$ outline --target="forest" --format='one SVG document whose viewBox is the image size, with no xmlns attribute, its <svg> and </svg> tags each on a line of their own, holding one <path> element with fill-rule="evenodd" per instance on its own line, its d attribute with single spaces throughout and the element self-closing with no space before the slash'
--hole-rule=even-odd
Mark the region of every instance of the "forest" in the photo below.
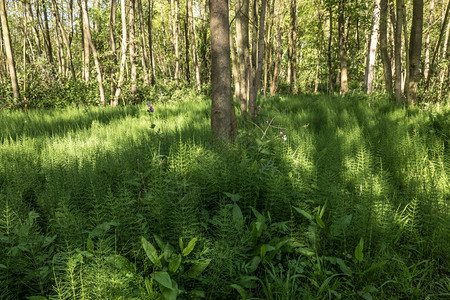
<svg viewBox="0 0 450 300">
<path fill-rule="evenodd" d="M 445 299 L 450 297 L 450 0 L 103 0 L 0 0 L 0 299 L 379 299 Z"/>
</svg>

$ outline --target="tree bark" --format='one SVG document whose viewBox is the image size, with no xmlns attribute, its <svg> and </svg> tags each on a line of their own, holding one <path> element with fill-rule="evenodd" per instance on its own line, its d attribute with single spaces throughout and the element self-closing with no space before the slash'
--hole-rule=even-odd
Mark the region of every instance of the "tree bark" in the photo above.
<svg viewBox="0 0 450 300">
<path fill-rule="evenodd" d="M 9 71 L 12 86 L 13 94 L 13 102 L 16 103 L 20 100 L 20 94 L 15 65 L 14 56 L 10 38 L 10 34 L 8 22 L 7 17 L 6 4 L 6 0 L 0 0 L 0 14 L 2 34 L 4 42 L 6 55 L 6 61 Z"/>
<path fill-rule="evenodd" d="M 385 84 L 385 88 L 387 93 L 392 94 L 392 69 L 391 62 L 388 51 L 387 29 L 388 19 L 388 0 L 381 0 L 380 3 L 380 52 L 383 65 Z"/>
<path fill-rule="evenodd" d="M 411 34 L 409 52 L 409 79 L 408 83 L 407 100 L 408 104 L 415 104 L 417 101 L 417 97 L 418 85 L 420 77 L 420 61 L 422 45 L 423 14 L 423 0 L 413 0 L 413 13 L 411 29 Z"/>
<path fill-rule="evenodd" d="M 329 31 L 328 44 L 327 57 L 328 55 L 327 64 L 328 69 L 329 85 L 331 95 L 334 95 L 333 71 L 332 68 L 332 46 L 333 26 L 333 11 L 331 5 L 329 8 Z"/>
<path fill-rule="evenodd" d="M 339 46 L 340 68 L 340 95 L 343 96 L 348 92 L 348 84 L 347 61 L 347 53 L 345 37 L 345 0 L 339 0 L 339 13 L 338 24 Z"/>
<path fill-rule="evenodd" d="M 132 100 L 134 103 L 137 92 L 137 68 L 136 64 L 135 43 L 135 9 L 136 5 L 135 4 L 135 0 L 130 0 L 129 11 L 129 52 L 130 56 L 131 86 Z"/>
<path fill-rule="evenodd" d="M 82 6 L 83 24 L 84 34 L 86 37 L 90 48 L 93 54 L 94 62 L 97 74 L 97 79 L 99 87 L 100 101 L 101 105 L 105 107 L 105 96 L 103 82 L 101 69 L 97 51 L 92 41 L 92 37 L 91 36 L 87 6 L 86 0 L 81 0 Z"/>
<path fill-rule="evenodd" d="M 126 10 L 125 0 L 121 0 L 121 12 L 122 32 L 121 55 L 121 60 L 119 73 L 119 77 L 114 97 L 114 101 L 110 104 L 113 106 L 117 106 L 119 102 L 119 98 L 121 94 L 121 90 L 124 79 L 124 75 L 126 62 L 127 58 L 127 33 Z"/>
<path fill-rule="evenodd" d="M 249 47 L 249 21 L 248 17 L 249 13 L 249 0 L 241 0 L 236 2 L 236 35 L 237 43 L 236 41 L 239 67 L 240 89 L 239 95 L 241 116 L 245 118 L 247 114 L 247 110 L 249 95 L 250 58 Z"/>
<path fill-rule="evenodd" d="M 290 0 L 290 21 L 289 25 L 288 48 L 288 61 L 287 82 L 289 85 L 292 92 L 296 93 L 296 71 L 297 73 L 296 67 L 297 63 L 296 56 L 297 51 L 296 46 L 296 26 L 297 4 L 297 0 Z"/>
<path fill-rule="evenodd" d="M 380 0 L 376 0 L 375 3 L 371 35 L 369 42 L 367 60 L 366 64 L 365 79 L 365 92 L 370 95 L 373 91 L 374 72 L 375 66 L 376 52 L 378 40 L 378 36 L 380 20 Z"/>
<path fill-rule="evenodd" d="M 43 33 L 47 51 L 47 55 L 49 63 L 50 63 L 52 66 L 53 62 L 52 45 L 50 37 L 50 32 L 48 18 L 47 10 L 45 2 L 45 0 L 43 0 L 41 1 L 43 8 L 44 22 L 44 26 Z"/>
<path fill-rule="evenodd" d="M 116 0 L 111 0 L 110 10 L 109 27 L 109 35 L 110 43 L 111 57 L 112 65 L 110 71 L 110 75 L 111 81 L 110 92 L 111 98 L 112 100 L 112 96 L 115 94 L 116 84 L 116 71 L 117 71 L 116 67 L 117 63 L 116 44 L 115 40 L 116 40 L 115 34 L 116 18 Z"/>
<path fill-rule="evenodd" d="M 149 0 L 149 13 L 147 23 L 148 31 L 149 51 L 149 60 L 151 73 L 150 80 L 150 84 L 153 85 L 155 84 L 155 68 L 153 50 L 152 28 L 153 10 L 153 0 Z"/>
<path fill-rule="evenodd" d="M 255 110 L 258 91 L 260 88 L 263 63 L 264 53 L 264 48 L 265 24 L 265 20 L 267 1 L 263 0 L 261 2 L 261 8 L 259 24 L 258 33 L 258 47 L 255 69 L 255 76 L 253 80 L 253 84 L 251 88 L 249 103 L 249 113 L 253 115 L 255 114 Z"/>
<path fill-rule="evenodd" d="M 147 45 L 145 37 L 144 20 L 143 13 L 142 0 L 137 0 L 137 7 L 139 19 L 140 33 L 140 38 L 142 50 L 141 51 L 141 59 L 145 82 L 149 85 L 151 84 L 151 76 L 149 76 L 148 66 Z M 150 0 L 149 3 L 149 14 L 151 14 L 151 9 L 150 9 L 152 4 Z"/>
<path fill-rule="evenodd" d="M 200 69 L 198 60 L 197 47 L 197 37 L 195 24 L 195 20 L 193 10 L 192 0 L 185 0 L 189 2 L 189 11 L 191 12 L 191 16 L 190 29 L 191 41 L 192 57 L 193 67 L 195 71 L 195 74 L 197 90 L 199 93 L 201 90 L 201 82 Z"/>
<path fill-rule="evenodd" d="M 430 66 L 430 53 L 429 49 L 430 43 L 430 33 L 432 25 L 433 20 L 434 6 L 434 0 L 430 0 L 430 12 L 428 20 L 425 42 L 424 48 L 425 46 L 425 53 L 424 68 L 423 72 L 424 76 L 424 80 L 427 82 Z"/>
<path fill-rule="evenodd" d="M 395 46 L 394 54 L 395 60 L 395 97 L 397 102 L 401 101 L 402 97 L 402 59 L 401 61 L 402 55 L 402 39 L 403 17 L 403 0 L 396 0 L 396 17 L 395 36 L 394 40 Z"/>
<path fill-rule="evenodd" d="M 272 83 L 270 91 L 271 96 L 274 96 L 277 89 L 278 78 L 279 66 L 280 61 L 281 57 L 282 39 L 282 30 L 281 25 L 278 32 L 278 38 L 277 53 L 274 70 L 272 79 Z"/>
<path fill-rule="evenodd" d="M 215 138 L 226 140 L 233 140 L 236 134 L 237 126 L 231 94 L 230 75 L 231 75 L 230 64 L 229 24 L 229 19 L 228 0 L 210 0 L 210 14 L 211 60 L 211 76 L 212 94 L 211 117 L 211 127 L 214 133 Z"/>
<path fill-rule="evenodd" d="M 185 76 L 187 84 L 188 85 L 190 85 L 190 54 L 189 45 L 190 47 L 189 40 L 189 28 L 188 30 L 189 24 L 189 13 L 190 15 L 189 5 L 190 1 L 189 0 L 185 0 L 185 12 L 184 27 L 185 47 Z"/>
</svg>

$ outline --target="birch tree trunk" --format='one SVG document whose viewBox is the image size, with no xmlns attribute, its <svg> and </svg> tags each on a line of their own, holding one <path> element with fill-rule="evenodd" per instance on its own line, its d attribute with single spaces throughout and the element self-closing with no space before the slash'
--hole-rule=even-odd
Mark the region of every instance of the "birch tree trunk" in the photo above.
<svg viewBox="0 0 450 300">
<path fill-rule="evenodd" d="M 373 91 L 374 72 L 375 66 L 376 52 L 378 40 L 378 36 L 380 20 L 380 0 L 375 0 L 375 6 L 374 10 L 372 27 L 371 34 L 369 42 L 368 50 L 368 54 L 366 63 L 365 80 L 365 92 L 370 95 Z"/>
<path fill-rule="evenodd" d="M 425 46 L 425 53 L 424 68 L 423 72 L 425 81 L 427 81 L 429 73 L 430 65 L 430 53 L 429 49 L 430 45 L 430 33 L 432 25 L 433 20 L 434 6 L 434 0 L 430 0 L 430 12 L 428 20 L 425 42 L 424 48 Z"/>
<path fill-rule="evenodd" d="M 341 70 L 340 75 L 340 94 L 341 96 L 345 95 L 348 91 L 348 86 L 347 63 L 347 53 L 345 37 L 345 0 L 339 0 L 339 13 L 338 24 L 339 46 L 340 68 Z"/>
<path fill-rule="evenodd" d="M 86 37 L 90 48 L 93 54 L 94 62 L 97 74 L 97 79 L 99 87 L 100 98 L 100 102 L 102 106 L 105 106 L 105 96 L 103 82 L 101 69 L 97 51 L 92 41 L 91 33 L 90 30 L 89 19 L 87 9 L 87 5 L 86 0 L 81 0 L 82 6 L 83 24 L 84 34 Z"/>
<path fill-rule="evenodd" d="M 296 26 L 297 4 L 297 0 L 290 0 L 290 21 L 289 25 L 288 48 L 288 65 L 287 78 L 287 82 L 290 86 L 290 90 L 295 93 L 296 87 L 296 63 L 297 65 L 296 56 L 297 51 L 296 46 Z"/>
<path fill-rule="evenodd" d="M 122 32 L 121 55 L 121 60 L 119 73 L 119 77 L 114 97 L 114 101 L 110 104 L 113 106 L 117 106 L 119 102 L 119 98 L 121 94 L 121 90 L 124 79 L 124 75 L 126 62 L 127 58 L 127 33 L 126 10 L 126 0 L 121 0 L 121 12 Z"/>
<path fill-rule="evenodd" d="M 110 8 L 109 29 L 110 48 L 111 52 L 111 57 L 112 65 L 110 71 L 110 75 L 111 81 L 110 92 L 111 98 L 112 100 L 112 96 L 115 94 L 116 84 L 116 69 L 117 61 L 116 48 L 116 44 L 115 40 L 116 40 L 115 34 L 116 18 L 116 0 L 111 0 Z M 109 104 L 113 104 L 112 102 Z"/>
<path fill-rule="evenodd" d="M 197 37 L 195 24 L 195 20 L 193 10 L 193 0 L 185 0 L 189 2 L 189 10 L 191 13 L 191 21 L 189 26 L 190 26 L 191 43 L 192 55 L 193 67 L 195 71 L 195 74 L 197 90 L 199 93 L 201 90 L 201 82 L 200 69 L 198 60 L 197 47 Z"/>
<path fill-rule="evenodd" d="M 249 45 L 249 21 L 248 17 L 249 13 L 249 0 L 241 0 L 236 2 L 236 32 L 238 60 L 239 66 L 240 90 L 239 94 L 241 115 L 245 118 L 247 114 L 247 109 L 249 93 L 250 60 Z"/>
<path fill-rule="evenodd" d="M 185 76 L 187 84 L 190 85 L 190 54 L 189 45 L 190 47 L 189 40 L 189 31 L 188 27 L 189 21 L 189 12 L 190 14 L 189 5 L 189 0 L 185 0 L 185 12 L 184 27 L 185 47 Z"/>
<path fill-rule="evenodd" d="M 396 18 L 395 35 L 394 39 L 395 47 L 394 53 L 395 61 L 395 97 L 397 102 L 401 101 L 402 97 L 402 59 L 401 61 L 402 55 L 402 38 L 403 18 L 402 13 L 403 15 L 403 0 L 396 0 Z"/>
<path fill-rule="evenodd" d="M 143 13 L 142 0 L 137 0 L 137 7 L 139 19 L 140 33 L 140 40 L 142 49 L 141 52 L 141 59 L 145 82 L 149 85 L 151 84 L 151 76 L 149 76 L 148 66 L 147 45 L 145 37 L 144 20 Z M 149 3 L 149 15 L 151 14 L 151 10 L 150 9 L 152 4 L 150 0 Z"/>
<path fill-rule="evenodd" d="M 153 0 L 149 0 L 149 11 L 147 23 L 148 31 L 149 51 L 149 59 L 151 75 L 150 78 L 150 84 L 153 85 L 155 84 L 155 68 L 153 50 L 152 28 L 153 10 Z"/>
<path fill-rule="evenodd" d="M 6 55 L 6 63 L 8 67 L 10 76 L 13 93 L 13 102 L 16 103 L 20 100 L 20 94 L 15 65 L 14 56 L 10 38 L 9 26 L 8 24 L 6 6 L 6 0 L 0 0 L 0 14 L 2 34 L 4 42 L 5 49 Z"/>
<path fill-rule="evenodd" d="M 132 100 L 134 103 L 137 92 L 136 79 L 137 81 L 137 68 L 136 64 L 135 43 L 135 9 L 136 5 L 135 4 L 135 0 L 130 0 L 129 11 L 129 40 L 130 38 L 129 44 L 130 64 L 131 86 Z"/>
</svg>

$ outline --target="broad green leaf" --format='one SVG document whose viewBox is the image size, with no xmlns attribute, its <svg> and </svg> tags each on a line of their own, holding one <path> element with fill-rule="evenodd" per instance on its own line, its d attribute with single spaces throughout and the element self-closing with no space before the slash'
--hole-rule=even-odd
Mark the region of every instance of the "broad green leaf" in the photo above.
<svg viewBox="0 0 450 300">
<path fill-rule="evenodd" d="M 350 224 L 352 219 L 352 214 L 348 214 L 350 215 L 346 215 L 340 218 L 334 222 L 333 223 L 330 228 L 330 232 L 331 236 L 336 237 L 342 234 L 347 228 Z"/>
<path fill-rule="evenodd" d="M 147 256 L 153 264 L 158 267 L 162 267 L 160 260 L 158 257 L 158 253 L 154 246 L 149 242 L 142 236 L 141 239 L 142 245 Z"/>
<path fill-rule="evenodd" d="M 237 290 L 240 295 L 242 298 L 243 299 L 248 299 L 248 295 L 245 289 L 239 285 L 235 284 L 233 284 L 230 286 Z"/>
<path fill-rule="evenodd" d="M 171 289 L 173 288 L 172 281 L 170 275 L 166 272 L 158 271 L 160 272 L 155 272 L 151 274 L 151 277 L 157 282 L 161 285 L 169 289 Z"/>
<path fill-rule="evenodd" d="M 163 252 L 164 250 L 166 246 L 166 245 L 158 235 L 155 234 L 153 235 L 156 242 L 159 247 Z"/>
<path fill-rule="evenodd" d="M 322 220 L 320 216 L 320 215 L 317 214 L 315 217 L 315 219 L 320 228 L 324 229 L 325 228 L 325 224 Z"/>
<path fill-rule="evenodd" d="M 182 237 L 179 237 L 179 241 L 180 251 L 183 251 L 184 247 L 184 243 Z"/>
<path fill-rule="evenodd" d="M 129 261 L 126 257 L 119 255 L 110 255 L 105 258 L 106 262 L 110 263 L 111 264 L 119 270 L 123 272 L 128 273 L 134 274 L 135 272 L 135 265 Z"/>
<path fill-rule="evenodd" d="M 261 261 L 261 258 L 258 256 L 254 256 L 250 262 L 248 270 L 249 273 L 253 273 L 255 270 L 256 272 L 256 270 L 259 265 Z"/>
<path fill-rule="evenodd" d="M 178 254 L 174 259 L 169 262 L 169 272 L 174 273 L 177 271 L 181 263 L 182 258 L 180 254 Z"/>
<path fill-rule="evenodd" d="M 242 212 L 239 206 L 235 203 L 233 205 L 233 212 L 232 210 L 233 216 L 233 220 L 238 227 L 240 228 L 243 226 L 244 222 L 244 220 Z"/>
<path fill-rule="evenodd" d="M 184 256 L 186 256 L 190 254 L 194 248 L 197 241 L 197 238 L 195 237 L 187 244 L 186 248 L 183 249 L 182 254 Z"/>
<path fill-rule="evenodd" d="M 223 193 L 228 197 L 234 202 L 236 203 L 238 201 L 242 198 L 241 196 L 237 194 L 233 194 L 226 192 Z"/>
<path fill-rule="evenodd" d="M 363 238 L 361 238 L 359 244 L 356 246 L 354 256 L 355 254 L 355 258 L 361 263 L 362 262 L 364 257 L 363 250 L 364 243 Z"/>
<path fill-rule="evenodd" d="M 265 259 L 264 258 L 266 254 L 266 245 L 263 244 L 260 248 L 260 255 L 261 259 Z"/>
<path fill-rule="evenodd" d="M 319 210 L 319 217 L 322 218 L 325 211 L 325 209 L 327 205 L 328 200 L 326 200 L 322 208 L 320 209 Z"/>
<path fill-rule="evenodd" d="M 297 212 L 301 214 L 309 220 L 312 221 L 313 219 L 312 215 L 311 215 L 305 211 L 299 208 L 293 206 L 293 207 Z"/>
<path fill-rule="evenodd" d="M 167 288 L 163 286 L 160 287 L 164 299 L 169 300 L 176 300 L 179 293 L 179 290 L 176 288 Z"/>
<path fill-rule="evenodd" d="M 2 268 L 6 269 L 7 268 L 6 265 L 2 264 L 0 264 L 0 268 Z"/>
<path fill-rule="evenodd" d="M 211 260 L 212 259 L 204 259 L 206 260 L 199 261 L 193 264 L 187 272 L 187 276 L 190 278 L 194 278 L 201 274 L 207 267 L 210 264 Z"/>
</svg>

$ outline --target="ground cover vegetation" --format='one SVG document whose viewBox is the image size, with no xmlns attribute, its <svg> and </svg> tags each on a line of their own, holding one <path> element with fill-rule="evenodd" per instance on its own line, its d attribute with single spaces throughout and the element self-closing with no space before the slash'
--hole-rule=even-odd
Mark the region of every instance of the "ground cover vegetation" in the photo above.
<svg viewBox="0 0 450 300">
<path fill-rule="evenodd" d="M 102 108 L 94 107 L 69 107 L 57 110 L 1 111 L 0 123 L 0 298 L 5 299 L 321 299 L 441 299 L 450 295 L 449 194 L 449 108 L 395 107 L 384 97 L 354 95 L 345 97 L 315 96 L 280 96 L 259 100 L 254 119 L 240 119 L 236 143 L 214 142 L 210 124 L 210 101 L 201 96 L 179 101 L 155 101 L 147 105 Z"/>
</svg>

